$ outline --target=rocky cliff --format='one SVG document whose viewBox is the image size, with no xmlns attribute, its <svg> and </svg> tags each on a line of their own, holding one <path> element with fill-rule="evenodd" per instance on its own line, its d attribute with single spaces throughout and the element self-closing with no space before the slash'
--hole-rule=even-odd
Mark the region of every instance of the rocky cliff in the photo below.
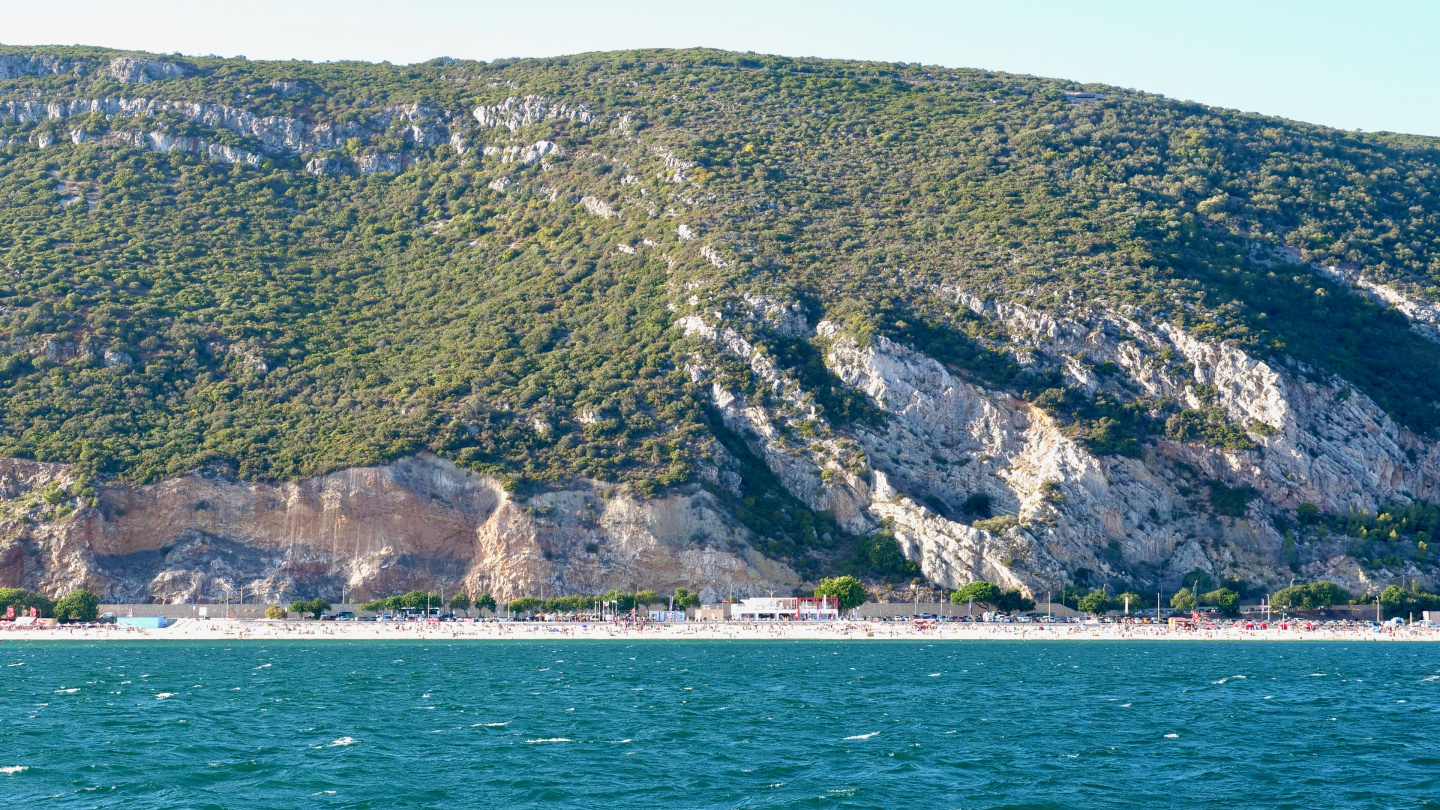
<svg viewBox="0 0 1440 810">
<path fill-rule="evenodd" d="M 1148 326 L 1114 312 L 1088 312 L 1064 319 L 951 291 L 955 304 L 994 322 L 1017 357 L 1047 357 L 1074 387 L 1199 405 L 1197 391 L 1209 392 L 1233 423 L 1245 426 L 1251 449 L 1236 450 L 1161 437 L 1136 457 L 1095 454 L 1037 406 L 958 376 L 925 354 L 881 336 L 862 344 L 826 320 L 811 330 L 792 306 L 752 298 L 737 306 L 740 326 L 711 325 L 702 314 L 685 316 L 676 325 L 747 361 L 760 389 L 775 392 L 768 408 L 716 383 L 712 398 L 729 423 L 747 431 L 791 493 L 859 533 L 889 528 L 929 580 L 951 588 L 982 578 L 1035 595 L 1061 589 L 1080 571 L 1119 581 L 1145 581 L 1172 588 L 1190 571 L 1253 583 L 1283 583 L 1296 575 L 1332 579 L 1361 594 L 1397 581 L 1432 582 L 1434 572 L 1409 562 L 1368 569 L 1336 547 L 1315 550 L 1300 572 L 1282 564 L 1283 527 L 1302 503 L 1332 514 L 1435 498 L 1440 446 L 1396 425 L 1376 404 L 1341 381 L 1320 379 L 1296 362 L 1280 370 L 1232 346 L 1194 338 L 1170 323 Z M 813 399 L 740 333 L 746 329 L 800 335 L 825 342 L 827 368 L 889 415 L 883 426 L 815 427 Z M 1216 511 L 1205 494 L 1215 486 L 1252 494 L 1235 515 Z M 963 503 L 979 492 L 1007 521 L 965 519 Z M 702 379 L 708 369 L 696 362 L 691 373 Z M 1101 376 L 1095 370 L 1107 364 L 1120 371 Z"/>
<path fill-rule="evenodd" d="M 517 499 L 491 480 L 425 453 L 381 467 L 345 470 L 321 477 L 270 486 L 191 474 L 142 487 L 101 486 L 88 498 L 69 494 L 76 478 L 67 466 L 9 459 L 0 462 L 0 586 L 33 588 L 57 594 L 83 586 L 112 601 L 222 601 L 227 593 L 272 601 L 316 594 L 338 599 L 343 589 L 362 600 L 421 587 L 489 593 L 502 600 L 524 595 L 601 592 L 610 589 L 699 587 L 708 597 L 791 589 L 800 581 L 793 571 L 754 552 L 747 531 L 722 514 L 709 494 L 697 490 L 644 501 L 593 483 Z"/>
</svg>

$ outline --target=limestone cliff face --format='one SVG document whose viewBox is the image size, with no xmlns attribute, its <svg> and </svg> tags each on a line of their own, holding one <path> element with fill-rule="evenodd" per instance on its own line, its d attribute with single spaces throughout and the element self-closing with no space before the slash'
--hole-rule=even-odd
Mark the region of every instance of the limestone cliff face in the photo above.
<svg viewBox="0 0 1440 810">
<path fill-rule="evenodd" d="M 792 571 L 753 552 L 745 529 L 734 526 L 702 491 L 642 501 L 589 484 L 518 500 L 491 480 L 424 453 L 381 467 L 353 469 L 275 486 L 192 474 L 141 487 L 101 487 L 95 492 L 96 506 L 55 497 L 75 481 L 68 466 L 0 459 L 0 586 L 24 586 L 58 594 L 83 585 L 108 600 L 175 601 L 221 599 L 242 587 L 271 601 L 315 594 L 338 600 L 343 586 L 352 597 L 367 598 L 417 588 L 467 589 L 503 600 L 521 595 L 598 592 L 611 588 L 700 589 L 708 596 L 792 588 L 799 580 Z"/>
<path fill-rule="evenodd" d="M 952 588 L 981 578 L 1036 594 L 1062 587 L 1077 570 L 1170 583 L 1194 569 L 1255 582 L 1285 583 L 1295 573 L 1280 563 L 1281 534 L 1274 525 L 1306 501 L 1331 514 L 1435 496 L 1439 447 L 1394 424 L 1376 404 L 1338 380 L 1321 380 L 1302 367 L 1277 368 L 1228 345 L 1197 339 L 1170 324 L 1145 325 L 1117 312 L 1098 312 L 1065 318 L 952 292 L 955 302 L 1003 326 L 1019 358 L 1055 357 L 1069 384 L 1090 390 L 1113 389 L 1198 406 L 1197 386 L 1215 390 L 1215 402 L 1232 422 L 1247 429 L 1256 451 L 1226 451 L 1197 442 L 1155 441 L 1140 458 L 1095 455 L 1034 406 L 956 376 L 926 355 L 878 336 L 862 346 L 834 323 L 822 322 L 812 331 L 784 305 L 748 300 L 738 307 L 744 318 L 732 326 L 713 323 L 702 314 L 684 316 L 676 325 L 743 359 L 770 395 L 765 407 L 716 382 L 711 397 L 730 425 L 742 429 L 791 493 L 815 509 L 831 511 L 851 532 L 888 526 L 930 580 Z M 745 324 L 825 342 L 827 365 L 843 383 L 862 392 L 890 417 L 883 426 L 816 427 L 815 403 L 742 335 Z M 1374 572 L 1339 553 L 1306 566 L 1305 577 L 1328 577 L 1357 592 L 1371 591 L 1399 578 L 1432 579 L 1412 565 Z M 1217 515 L 1206 506 L 1206 481 L 1257 491 L 1242 518 Z M 961 507 L 974 494 L 986 494 L 995 512 L 1014 521 L 973 525 Z M 1103 380 L 1093 368 L 1111 362 L 1123 373 Z M 709 368 L 696 360 L 691 376 L 703 380 Z"/>
<path fill-rule="evenodd" d="M 952 588 L 981 578 L 1036 595 L 1063 587 L 1079 570 L 1174 585 L 1189 570 L 1279 585 L 1296 573 L 1281 563 L 1282 534 L 1274 527 L 1304 501 L 1332 513 L 1436 496 L 1440 448 L 1393 423 L 1376 404 L 1338 380 L 1323 380 L 1297 365 L 1273 366 L 1230 346 L 1195 338 L 1167 323 L 1148 325 L 1120 313 L 1098 312 L 1064 318 L 956 293 L 955 302 L 1003 326 L 1018 358 L 1055 358 L 1071 386 L 1146 394 L 1194 406 L 1199 385 L 1234 424 L 1246 427 L 1256 450 L 1228 451 L 1197 442 L 1154 440 L 1139 458 L 1095 455 L 1039 408 L 956 374 L 921 352 L 879 336 L 862 344 L 833 322 L 810 325 L 799 306 L 747 296 L 741 320 L 704 312 L 680 317 L 676 326 L 722 353 L 744 359 L 750 383 L 719 375 L 703 352 L 686 366 L 729 427 L 741 434 L 792 495 L 858 535 L 887 526 L 930 581 Z M 59 593 L 83 585 L 111 599 L 215 599 L 245 587 L 270 599 L 349 591 L 362 598 L 416 588 L 464 588 L 498 597 L 685 586 L 711 595 L 790 591 L 801 583 L 794 571 L 755 552 L 747 532 L 699 484 L 663 498 L 642 500 L 591 482 L 517 498 L 497 484 L 431 455 L 276 485 L 194 474 L 141 487 L 105 486 L 81 498 L 73 472 L 64 465 L 0 459 L 0 583 Z M 829 425 L 809 392 L 747 337 L 755 326 L 821 344 L 829 371 L 887 415 L 883 423 Z M 1412 564 L 1377 570 L 1360 565 L 1337 548 L 1334 554 L 1305 563 L 1304 578 L 1328 577 L 1357 592 L 1372 591 L 1401 578 L 1433 579 Z M 1205 481 L 1257 492 L 1241 516 L 1218 515 L 1206 504 Z M 718 489 L 739 492 L 735 473 L 718 448 L 699 478 Z M 1000 521 L 977 521 L 964 505 L 983 494 Z M 1094 369 L 1107 362 L 1122 372 L 1100 376 Z"/>
</svg>

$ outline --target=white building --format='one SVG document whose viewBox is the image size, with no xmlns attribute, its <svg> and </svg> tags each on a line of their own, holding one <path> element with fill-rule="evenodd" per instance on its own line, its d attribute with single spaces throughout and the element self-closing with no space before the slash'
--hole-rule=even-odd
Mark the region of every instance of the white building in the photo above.
<svg viewBox="0 0 1440 810">
<path fill-rule="evenodd" d="M 835 620 L 839 619 L 838 601 L 832 597 L 790 597 L 788 598 L 754 598 L 744 599 L 732 609 L 732 617 L 742 621 L 806 621 Z"/>
</svg>

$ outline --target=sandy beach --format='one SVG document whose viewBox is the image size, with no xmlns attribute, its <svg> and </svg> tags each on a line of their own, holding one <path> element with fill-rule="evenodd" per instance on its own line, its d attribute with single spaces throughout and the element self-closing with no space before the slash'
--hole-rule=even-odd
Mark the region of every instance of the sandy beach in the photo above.
<svg viewBox="0 0 1440 810">
<path fill-rule="evenodd" d="M 557 640 L 562 638 L 616 640 L 1051 640 L 1302 641 L 1440 641 L 1440 628 L 1344 626 L 1306 626 L 1305 622 L 1276 622 L 1262 629 L 1227 624 L 1175 631 L 1164 626 L 1128 624 L 915 623 L 848 621 L 810 622 L 698 622 L 643 624 L 592 622 L 330 622 L 283 620 L 183 619 L 161 629 L 102 626 L 61 626 L 53 628 L 0 629 L 0 642 L 52 641 L 339 640 Z"/>
</svg>

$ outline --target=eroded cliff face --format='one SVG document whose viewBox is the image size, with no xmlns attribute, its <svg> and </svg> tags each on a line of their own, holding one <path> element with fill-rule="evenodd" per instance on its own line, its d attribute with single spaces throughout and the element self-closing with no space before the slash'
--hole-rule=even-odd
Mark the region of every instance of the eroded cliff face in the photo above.
<svg viewBox="0 0 1440 810">
<path fill-rule="evenodd" d="M 684 316 L 677 325 L 726 353 L 745 358 L 765 395 L 763 405 L 716 381 L 711 390 L 714 403 L 731 426 L 744 430 L 789 491 L 815 509 L 830 511 L 852 532 L 888 527 L 930 581 L 953 588 L 981 578 L 1036 595 L 1061 588 L 1078 571 L 1172 586 L 1193 569 L 1256 583 L 1284 583 L 1297 573 L 1281 562 L 1282 524 L 1302 502 L 1333 514 L 1435 496 L 1439 447 L 1394 424 L 1380 407 L 1339 380 L 1322 380 L 1298 364 L 1279 369 L 1232 346 L 1194 338 L 1169 323 L 1148 325 L 1118 312 L 1088 312 L 1066 319 L 953 291 L 953 301 L 1002 327 L 1022 364 L 1048 358 L 1074 387 L 1163 398 L 1189 408 L 1202 405 L 1195 392 L 1210 389 L 1215 403 L 1257 448 L 1229 451 L 1197 441 L 1155 440 L 1139 458 L 1094 454 L 1036 406 L 956 376 L 925 354 L 878 336 L 862 345 L 835 324 L 822 321 L 812 330 L 785 305 L 747 300 L 727 317 L 715 311 Z M 859 390 L 890 417 L 882 425 L 829 426 L 815 415 L 814 401 L 742 335 L 747 326 L 823 341 L 826 365 L 846 385 Z M 1399 579 L 1432 580 L 1428 573 L 1408 564 L 1368 570 L 1337 548 L 1332 556 L 1307 563 L 1303 577 L 1332 579 L 1357 592 L 1373 591 Z M 1216 484 L 1255 491 L 1242 516 L 1218 515 L 1208 504 L 1205 487 Z M 1011 524 L 973 520 L 961 507 L 978 492 Z M 700 358 L 689 366 L 693 378 L 703 381 L 711 370 Z M 1120 372 L 1102 377 L 1094 369 L 1109 362 Z"/>
<path fill-rule="evenodd" d="M 858 535 L 888 527 L 928 580 L 950 588 L 982 578 L 1035 595 L 1062 588 L 1080 571 L 1170 587 L 1191 570 L 1258 583 L 1284 583 L 1297 573 L 1282 562 L 1282 524 L 1304 502 L 1331 514 L 1436 496 L 1440 448 L 1393 423 L 1376 404 L 1341 382 L 1261 361 L 1232 346 L 1198 339 L 1169 324 L 1148 325 L 1114 311 L 1064 318 L 955 293 L 955 302 L 1001 325 L 1022 362 L 1054 362 L 1071 386 L 1159 397 L 1196 407 L 1201 389 L 1256 447 L 1239 451 L 1161 438 L 1146 444 L 1141 456 L 1097 455 L 1037 406 L 957 375 L 920 351 L 879 336 L 862 343 L 828 320 L 811 326 L 798 305 L 751 296 L 744 299 L 742 321 L 705 311 L 679 318 L 676 325 L 718 354 L 695 354 L 685 367 L 730 428 L 741 434 L 791 495 Z M 499 597 L 639 588 L 698 588 L 708 597 L 791 591 L 802 584 L 794 570 L 755 551 L 752 537 L 701 484 L 652 500 L 591 482 L 517 498 L 491 480 L 429 455 L 277 485 L 194 474 L 141 487 L 103 486 L 83 498 L 69 466 L 0 459 L 0 583 L 58 593 L 84 586 L 114 600 L 220 599 L 243 588 L 271 600 L 309 595 L 373 597 L 416 588 L 466 589 Z M 822 346 L 825 367 L 887 416 L 879 421 L 831 426 L 808 391 L 749 338 L 754 326 Z M 1373 591 L 1399 579 L 1433 580 L 1411 563 L 1374 570 L 1337 549 L 1303 564 L 1302 578 L 1330 578 L 1355 592 Z M 740 492 L 734 466 L 717 443 L 699 478 L 718 491 Z M 1243 514 L 1216 514 L 1204 490 L 1211 483 L 1254 489 Z M 717 372 L 718 355 L 743 358 L 749 383 Z M 967 513 L 967 500 L 984 495 L 999 522 Z M 1094 369 L 1108 362 L 1120 372 L 1100 375 Z"/>
<path fill-rule="evenodd" d="M 84 586 L 108 600 L 160 601 L 223 600 L 227 591 L 272 601 L 312 595 L 370 598 L 416 588 L 468 589 L 504 600 L 522 595 L 599 592 L 612 588 L 699 589 L 708 597 L 792 589 L 799 580 L 793 571 L 752 551 L 746 530 L 733 524 L 702 490 L 644 501 L 591 484 L 516 499 L 495 482 L 426 453 L 380 467 L 352 469 L 284 484 L 262 484 L 194 474 L 141 487 L 97 487 L 93 505 L 61 494 L 77 482 L 69 466 L 0 458 L 0 586 L 29 587 L 56 594 Z"/>
</svg>

